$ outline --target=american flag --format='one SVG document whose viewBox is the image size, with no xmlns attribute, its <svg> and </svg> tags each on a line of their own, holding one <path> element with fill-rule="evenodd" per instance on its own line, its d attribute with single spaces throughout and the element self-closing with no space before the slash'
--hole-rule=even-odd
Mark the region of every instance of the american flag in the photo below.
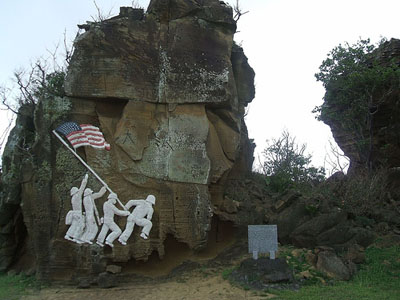
<svg viewBox="0 0 400 300">
<path fill-rule="evenodd" d="M 110 150 L 110 145 L 105 140 L 103 134 L 98 127 L 88 124 L 83 124 L 79 125 L 75 122 L 67 122 L 57 127 L 56 131 L 65 136 L 74 148 L 75 149 L 82 146 L 91 146 L 98 149 L 103 149 Z"/>
</svg>

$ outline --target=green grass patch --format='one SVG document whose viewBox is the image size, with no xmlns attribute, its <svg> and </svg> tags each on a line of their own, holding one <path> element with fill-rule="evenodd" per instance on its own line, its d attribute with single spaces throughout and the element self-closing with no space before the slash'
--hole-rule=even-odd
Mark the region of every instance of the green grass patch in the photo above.
<svg viewBox="0 0 400 300">
<path fill-rule="evenodd" d="M 19 275 L 12 275 L 8 276 L 7 274 L 0 274 L 0 299 L 14 300 L 19 299 L 21 295 L 26 294 L 28 291 L 33 289 L 36 290 L 40 288 L 40 284 L 38 282 L 33 276 Z"/>
<path fill-rule="evenodd" d="M 224 280 L 229 280 L 229 278 L 231 274 L 235 268 L 229 268 L 224 270 L 223 269 L 222 276 Z"/>
<path fill-rule="evenodd" d="M 359 300 L 370 299 L 400 299 L 400 246 L 393 246 L 389 248 L 382 248 L 371 247 L 366 250 L 366 262 L 360 269 L 351 281 L 345 282 L 334 282 L 328 285 L 319 284 L 303 286 L 299 291 L 289 291 L 271 292 L 277 295 L 276 299 L 316 300 L 317 299 L 330 300 L 341 299 L 339 300 L 355 299 Z"/>
</svg>

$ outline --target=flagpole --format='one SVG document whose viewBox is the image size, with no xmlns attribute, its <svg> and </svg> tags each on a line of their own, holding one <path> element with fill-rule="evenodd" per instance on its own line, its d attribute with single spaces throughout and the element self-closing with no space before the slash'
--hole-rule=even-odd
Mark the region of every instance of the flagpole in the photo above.
<svg viewBox="0 0 400 300">
<path fill-rule="evenodd" d="M 114 193 L 108 186 L 99 176 L 75 151 L 73 151 L 69 146 L 61 137 L 55 130 L 52 130 L 53 134 L 68 148 L 83 165 L 100 181 L 106 188 L 110 193 Z M 116 199 L 121 206 L 122 206 L 124 210 L 128 211 L 128 210 L 121 202 L 117 197 L 117 199 Z"/>
</svg>

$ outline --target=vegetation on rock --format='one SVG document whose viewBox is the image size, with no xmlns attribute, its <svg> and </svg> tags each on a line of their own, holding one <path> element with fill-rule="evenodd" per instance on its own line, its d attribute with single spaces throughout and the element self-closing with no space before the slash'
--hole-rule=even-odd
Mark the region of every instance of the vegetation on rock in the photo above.
<svg viewBox="0 0 400 300">
<path fill-rule="evenodd" d="M 330 52 L 319 68 L 319 73 L 315 74 L 317 81 L 322 82 L 326 90 L 323 104 L 315 108 L 316 118 L 324 122 L 335 129 L 339 128 L 343 131 L 351 134 L 354 139 L 360 161 L 370 170 L 374 167 L 372 157 L 375 133 L 373 129 L 375 117 L 387 101 L 400 87 L 400 64 L 394 60 L 382 62 L 378 55 L 380 47 L 385 44 L 386 40 L 382 39 L 377 47 L 368 40 L 360 40 L 355 44 L 351 45 L 348 43 L 340 44 Z"/>
<path fill-rule="evenodd" d="M 318 283 L 305 286 L 299 291 L 283 291 L 278 293 L 278 297 L 273 299 L 305 299 L 309 300 L 316 299 L 395 299 L 398 295 L 398 287 L 400 283 L 399 275 L 400 269 L 399 245 L 386 248 L 379 247 L 375 245 L 366 249 L 366 263 L 361 266 L 359 271 L 352 280 L 344 282 L 331 282 L 328 284 L 324 280 Z"/>
</svg>

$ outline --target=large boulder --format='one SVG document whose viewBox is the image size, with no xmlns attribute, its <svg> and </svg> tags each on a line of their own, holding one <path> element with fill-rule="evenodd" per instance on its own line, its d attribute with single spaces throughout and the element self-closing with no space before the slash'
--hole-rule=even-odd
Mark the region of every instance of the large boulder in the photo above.
<svg viewBox="0 0 400 300">
<path fill-rule="evenodd" d="M 263 257 L 256 260 L 249 258 L 242 261 L 239 267 L 232 272 L 229 277 L 238 284 L 249 286 L 256 289 L 263 289 L 277 287 L 282 284 L 289 288 L 294 281 L 293 271 L 285 260 L 281 258 L 273 259 Z"/>
<path fill-rule="evenodd" d="M 32 126 L 11 134 L 5 153 L 10 153 L 19 139 L 30 129 L 32 142 L 23 159 L 7 154 L 5 163 L 12 169 L 3 168 L 3 182 L 11 182 L 10 186 L 4 186 L 0 215 L 5 218 L 1 226 L 8 224 L 17 210 L 21 210 L 27 233 L 26 238 L 27 247 L 34 258 L 38 277 L 55 280 L 70 280 L 79 278 L 93 278 L 106 271 L 108 265 L 123 265 L 129 261 L 148 260 L 154 251 L 162 260 L 166 251 L 165 240 L 169 237 L 195 251 L 206 246 L 214 212 L 224 214 L 224 206 L 218 208 L 226 182 L 231 178 L 241 176 L 251 171 L 254 145 L 248 138 L 244 117 L 244 109 L 254 96 L 254 74 L 241 48 L 234 45 L 233 38 L 236 28 L 231 8 L 217 1 L 176 0 L 172 1 L 152 0 L 147 14 L 131 8 L 122 8 L 119 16 L 100 22 L 89 22 L 79 27 L 87 30 L 75 39 L 75 51 L 70 64 L 65 84 L 66 97 L 40 100 L 30 117 Z M 114 248 L 74 243 L 63 238 L 67 230 L 66 217 L 71 208 L 70 188 L 79 186 L 87 170 L 53 134 L 52 130 L 67 121 L 98 126 L 111 146 L 110 152 L 88 147 L 77 148 L 77 154 L 84 159 L 118 196 L 124 204 L 130 199 L 145 199 L 150 193 L 156 197 L 149 240 L 139 238 L 140 228 L 136 227 L 126 246 L 115 241 Z M 90 173 L 87 187 L 97 192 L 103 185 Z M 101 215 L 106 196 L 96 200 L 95 204 Z M 122 231 L 126 224 L 126 218 L 114 217 Z M 17 128 L 21 127 L 21 122 L 17 121 Z M 12 263 L 9 258 L 6 268 Z M 11 202 L 14 210 L 8 208 Z"/>
</svg>

